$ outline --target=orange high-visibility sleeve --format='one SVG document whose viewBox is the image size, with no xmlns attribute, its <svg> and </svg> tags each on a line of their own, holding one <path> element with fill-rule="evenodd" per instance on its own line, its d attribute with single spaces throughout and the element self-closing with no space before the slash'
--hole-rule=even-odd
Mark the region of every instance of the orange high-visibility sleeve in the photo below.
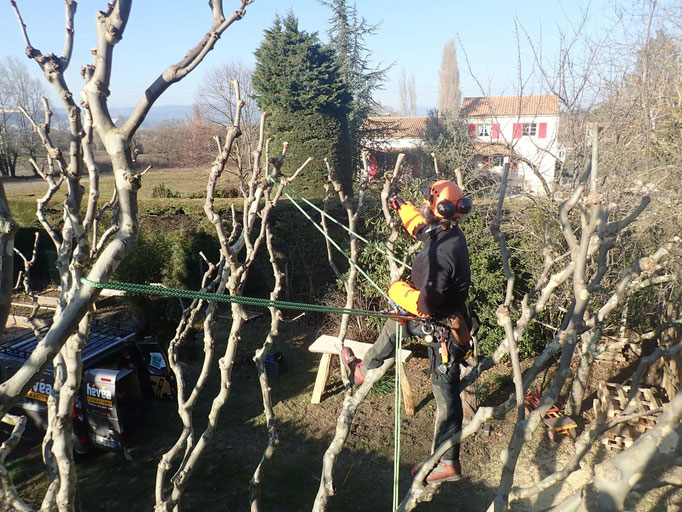
<svg viewBox="0 0 682 512">
<path fill-rule="evenodd" d="M 420 317 L 427 317 L 418 310 L 417 302 L 421 292 L 415 289 L 405 282 L 400 281 L 396 281 L 389 286 L 388 294 L 389 298 L 406 311 Z"/>
<path fill-rule="evenodd" d="M 421 224 L 425 223 L 425 219 L 414 205 L 414 204 L 409 201 L 400 206 L 398 213 L 406 229 L 411 236 L 414 236 L 415 229 Z"/>
</svg>

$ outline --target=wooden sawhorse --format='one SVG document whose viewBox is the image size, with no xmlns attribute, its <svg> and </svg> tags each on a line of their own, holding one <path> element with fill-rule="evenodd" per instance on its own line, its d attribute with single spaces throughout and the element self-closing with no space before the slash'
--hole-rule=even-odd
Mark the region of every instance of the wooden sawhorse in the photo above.
<svg viewBox="0 0 682 512">
<path fill-rule="evenodd" d="M 321 400 L 330 372 L 332 355 L 339 355 L 337 347 L 338 337 L 326 335 L 323 335 L 318 338 L 309 346 L 309 351 L 322 354 L 317 374 L 311 401 L 312 404 L 319 404 Z M 401 384 L 403 399 L 407 415 L 412 416 L 415 414 L 414 403 L 411 388 L 405 369 L 401 365 Z M 344 345 L 352 349 L 356 357 L 362 359 L 372 344 L 345 339 Z M 403 349 L 401 349 L 401 359 L 404 364 L 411 356 L 411 351 Z"/>
</svg>

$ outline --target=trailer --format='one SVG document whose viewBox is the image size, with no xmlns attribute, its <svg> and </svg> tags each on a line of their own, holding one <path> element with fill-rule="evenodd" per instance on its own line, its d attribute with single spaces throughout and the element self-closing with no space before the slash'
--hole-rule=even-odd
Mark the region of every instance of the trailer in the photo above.
<svg viewBox="0 0 682 512">
<path fill-rule="evenodd" d="M 143 338 L 133 329 L 125 325 L 108 322 L 92 322 L 88 341 L 81 352 L 83 368 L 80 390 L 75 399 L 73 410 L 74 434 L 74 452 L 85 453 L 95 448 L 117 451 L 125 451 L 127 439 L 154 399 L 174 399 L 176 392 L 176 385 L 169 367 L 166 353 L 158 342 L 149 337 Z M 47 402 L 54 386 L 54 369 L 51 365 L 10 412 L 28 417 L 24 438 L 37 442 L 42 440 L 48 425 Z M 23 365 L 38 344 L 40 338 L 31 332 L 8 341 L 0 345 L 0 381 L 6 381 Z M 46 332 L 46 328 L 38 334 Z"/>
</svg>

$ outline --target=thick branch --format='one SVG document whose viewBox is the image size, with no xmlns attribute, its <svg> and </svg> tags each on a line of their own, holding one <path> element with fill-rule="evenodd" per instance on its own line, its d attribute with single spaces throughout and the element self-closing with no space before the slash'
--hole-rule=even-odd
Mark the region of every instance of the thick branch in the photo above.
<svg viewBox="0 0 682 512">
<path fill-rule="evenodd" d="M 210 4 L 212 11 L 212 23 L 209 31 L 195 47 L 190 50 L 182 60 L 166 69 L 146 91 L 131 115 L 122 127 L 122 132 L 129 137 L 133 135 L 141 124 L 154 103 L 163 92 L 174 83 L 179 81 L 192 71 L 203 60 L 207 53 L 211 51 L 222 34 L 231 24 L 243 18 L 246 13 L 246 7 L 254 0 L 241 0 L 241 6 L 228 18 L 223 17 L 222 0 L 210 0 Z"/>
</svg>

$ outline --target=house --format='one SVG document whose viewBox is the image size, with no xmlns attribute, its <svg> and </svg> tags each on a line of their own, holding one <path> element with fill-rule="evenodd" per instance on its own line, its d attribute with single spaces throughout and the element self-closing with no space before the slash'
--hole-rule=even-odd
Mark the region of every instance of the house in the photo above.
<svg viewBox="0 0 682 512">
<path fill-rule="evenodd" d="M 530 96 L 487 97 L 468 97 L 463 99 L 461 107 L 461 117 L 465 119 L 474 141 L 475 154 L 475 164 L 482 169 L 488 169 L 493 172 L 501 172 L 504 160 L 508 157 L 510 164 L 509 182 L 528 192 L 539 193 L 552 190 L 561 170 L 561 156 L 558 144 L 559 113 L 559 98 L 555 95 L 534 95 Z"/>
<path fill-rule="evenodd" d="M 381 116 L 377 117 L 369 117 L 364 127 L 367 147 L 370 151 L 370 169 L 374 168 L 384 172 L 392 170 L 399 152 L 406 154 L 403 166 L 410 170 L 413 177 L 420 177 L 424 166 L 426 157 L 421 149 L 426 133 L 428 116 Z"/>
</svg>

